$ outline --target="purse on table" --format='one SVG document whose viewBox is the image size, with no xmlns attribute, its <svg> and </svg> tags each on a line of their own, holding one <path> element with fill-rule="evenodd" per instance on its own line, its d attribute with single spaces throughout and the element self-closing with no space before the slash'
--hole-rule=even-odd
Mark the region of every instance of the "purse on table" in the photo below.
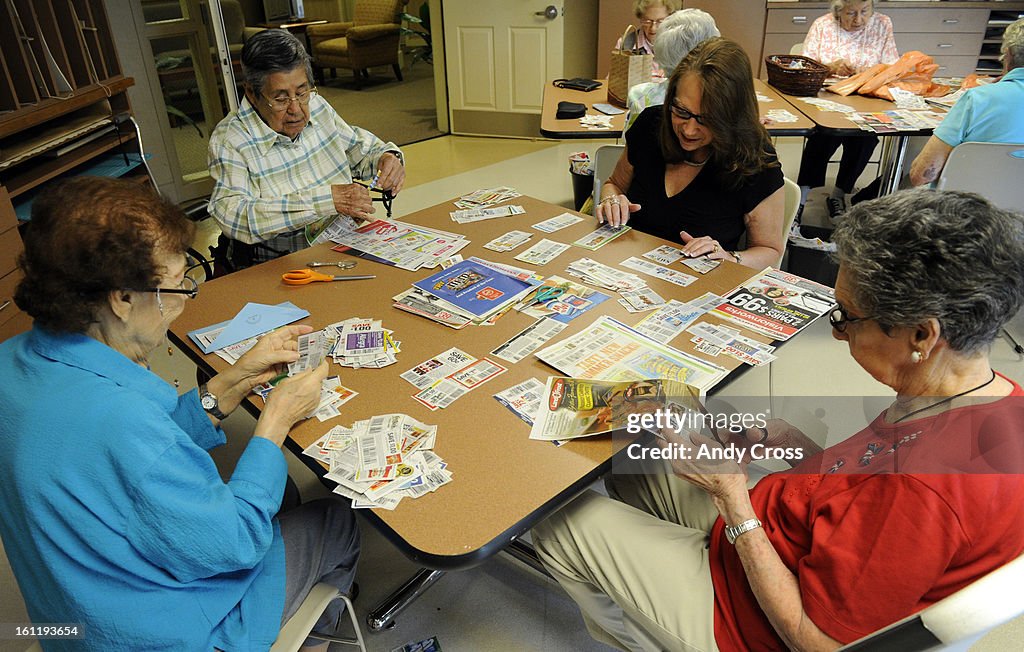
<svg viewBox="0 0 1024 652">
<path fill-rule="evenodd" d="M 567 119 L 583 117 L 586 113 L 587 105 L 566 101 L 560 101 L 557 106 L 556 119 Z"/>
<path fill-rule="evenodd" d="M 553 85 L 560 88 L 589 92 L 601 86 L 601 82 L 584 78 L 572 78 L 570 79 L 557 79 L 553 81 Z"/>
</svg>

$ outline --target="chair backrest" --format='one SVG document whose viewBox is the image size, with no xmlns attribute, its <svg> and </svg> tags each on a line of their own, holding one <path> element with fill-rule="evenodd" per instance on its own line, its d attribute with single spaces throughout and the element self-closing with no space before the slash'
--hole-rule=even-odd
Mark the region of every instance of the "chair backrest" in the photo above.
<svg viewBox="0 0 1024 652">
<path fill-rule="evenodd" d="M 357 0 L 353 12 L 353 20 L 356 26 L 388 23 L 401 24 L 401 17 L 407 0 Z"/>
<path fill-rule="evenodd" d="M 593 201 L 595 214 L 597 205 L 600 200 L 601 187 L 614 170 L 616 164 L 625 148 L 625 145 L 603 145 L 598 148 L 595 153 L 593 159 Z"/>
<path fill-rule="evenodd" d="M 802 55 L 803 53 L 804 42 L 800 42 L 793 45 L 790 50 L 789 55 Z"/>
<path fill-rule="evenodd" d="M 785 254 L 786 244 L 788 241 L 790 231 L 799 209 L 801 194 L 800 188 L 795 182 L 788 178 L 784 177 L 784 218 L 782 228 L 783 255 Z M 781 256 L 776 266 L 777 267 L 781 266 L 782 260 Z"/>
<path fill-rule="evenodd" d="M 881 650 L 897 650 L 911 652 L 946 648 L 951 645 L 976 640 L 993 628 L 1023 613 L 1024 603 L 1020 598 L 1020 588 L 1024 583 L 1024 556 L 1014 560 L 924 610 L 843 647 L 840 651 Z"/>
<path fill-rule="evenodd" d="M 936 188 L 942 190 L 958 190 L 978 193 L 1001 208 L 1020 211 L 1024 209 L 1024 144 L 967 142 L 953 148 L 936 183 Z"/>
</svg>

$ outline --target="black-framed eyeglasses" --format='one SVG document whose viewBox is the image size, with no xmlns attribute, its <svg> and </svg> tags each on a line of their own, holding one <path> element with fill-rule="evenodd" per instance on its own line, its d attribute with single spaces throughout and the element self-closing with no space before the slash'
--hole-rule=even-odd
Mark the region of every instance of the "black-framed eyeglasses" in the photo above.
<svg viewBox="0 0 1024 652">
<path fill-rule="evenodd" d="M 294 96 L 286 96 L 271 98 L 264 96 L 262 97 L 273 111 L 278 113 L 287 111 L 293 101 L 302 106 L 306 106 L 310 103 L 312 96 L 317 95 L 317 90 L 314 86 L 313 88 L 298 93 Z"/>
<path fill-rule="evenodd" d="M 850 316 L 843 305 L 837 303 L 836 307 L 829 313 L 829 321 L 833 329 L 840 333 L 845 332 L 848 324 L 872 319 L 874 318 L 869 316 L 857 317 Z"/>
<path fill-rule="evenodd" d="M 705 124 L 703 115 L 697 114 L 677 105 L 673 100 L 669 106 L 671 113 L 678 118 L 685 121 L 691 119 L 696 120 L 698 124 L 703 125 Z"/>
</svg>

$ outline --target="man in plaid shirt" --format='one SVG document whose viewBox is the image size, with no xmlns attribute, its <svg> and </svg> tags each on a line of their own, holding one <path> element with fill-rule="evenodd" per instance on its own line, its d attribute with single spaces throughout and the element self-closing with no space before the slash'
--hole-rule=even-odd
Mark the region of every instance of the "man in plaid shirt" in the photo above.
<svg viewBox="0 0 1024 652">
<path fill-rule="evenodd" d="M 405 175 L 402 153 L 394 143 L 385 142 L 368 131 L 348 125 L 327 102 L 316 94 L 309 55 L 299 39 L 285 30 L 266 30 L 249 39 L 241 53 L 245 96 L 238 110 L 225 117 L 214 130 L 209 143 L 209 166 L 215 185 L 208 209 L 226 235 L 220 241 L 230 267 L 238 269 L 305 248 L 322 229 L 341 216 L 368 220 L 374 211 L 368 188 L 353 182 L 353 177 L 373 181 L 373 186 L 397 194 L 403 186 Z"/>
</svg>

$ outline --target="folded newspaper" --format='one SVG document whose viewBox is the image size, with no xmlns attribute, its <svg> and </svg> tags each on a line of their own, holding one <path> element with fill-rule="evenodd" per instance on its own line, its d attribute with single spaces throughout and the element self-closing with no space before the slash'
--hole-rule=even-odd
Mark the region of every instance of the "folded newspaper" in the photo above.
<svg viewBox="0 0 1024 652">
<path fill-rule="evenodd" d="M 657 411 L 681 414 L 692 411 L 699 412 L 699 389 L 682 382 L 668 379 L 658 379 L 627 381 L 609 381 L 552 376 L 548 378 L 545 392 L 531 430 L 530 438 L 544 441 L 572 439 L 624 429 L 633 422 L 640 423 L 639 414 L 652 414 Z"/>
</svg>

